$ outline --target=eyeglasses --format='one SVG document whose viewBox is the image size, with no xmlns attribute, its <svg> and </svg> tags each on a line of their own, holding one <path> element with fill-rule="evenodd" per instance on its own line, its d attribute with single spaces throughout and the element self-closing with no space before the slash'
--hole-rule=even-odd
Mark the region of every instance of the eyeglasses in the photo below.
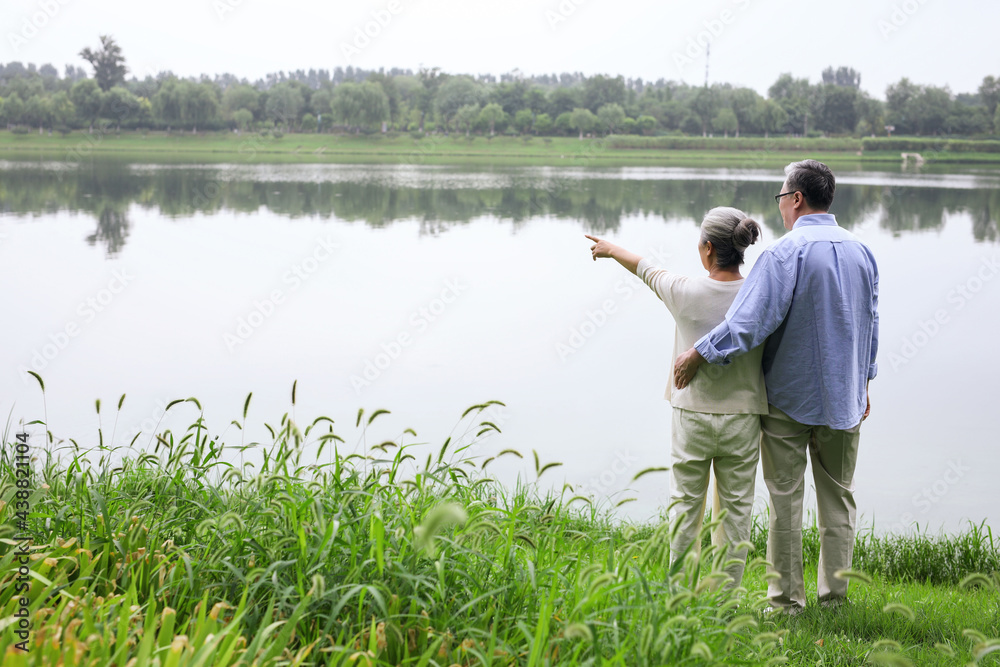
<svg viewBox="0 0 1000 667">
<path fill-rule="evenodd" d="M 781 193 L 774 196 L 776 203 L 780 203 L 780 198 L 794 193 L 799 191 L 788 191 L 790 192 Z"/>
</svg>

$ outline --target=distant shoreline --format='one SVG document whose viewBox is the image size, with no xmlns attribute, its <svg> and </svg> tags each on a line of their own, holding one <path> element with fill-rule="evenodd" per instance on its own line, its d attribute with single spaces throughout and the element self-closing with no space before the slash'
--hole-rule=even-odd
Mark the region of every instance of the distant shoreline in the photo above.
<svg viewBox="0 0 1000 667">
<path fill-rule="evenodd" d="M 911 147 L 910 153 L 920 153 L 926 164 L 1000 164 L 1000 152 L 973 152 L 976 146 L 994 143 L 912 139 L 872 142 L 879 150 L 864 150 L 863 140 L 852 138 L 756 138 L 646 137 L 632 136 L 601 138 L 496 136 L 427 134 L 417 139 L 409 133 L 360 136 L 296 133 L 281 135 L 222 132 L 177 133 L 128 131 L 102 133 L 96 130 L 92 133 L 77 130 L 66 135 L 31 132 L 23 135 L 0 130 L 0 159 L 33 158 L 78 163 L 98 155 L 159 162 L 182 161 L 256 163 L 389 162 L 405 164 L 489 163 L 558 166 L 709 166 L 748 169 L 778 167 L 806 156 L 843 166 L 869 164 L 902 164 L 901 150 L 882 150 L 882 145 Z"/>
</svg>

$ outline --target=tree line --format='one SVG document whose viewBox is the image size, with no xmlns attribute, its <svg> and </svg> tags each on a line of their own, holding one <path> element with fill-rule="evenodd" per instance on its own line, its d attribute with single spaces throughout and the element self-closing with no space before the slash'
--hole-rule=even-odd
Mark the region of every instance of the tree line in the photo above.
<svg viewBox="0 0 1000 667">
<path fill-rule="evenodd" d="M 123 52 L 111 36 L 102 36 L 97 49 L 85 48 L 79 54 L 94 70 L 90 77 L 83 68 L 67 65 L 63 77 L 50 63 L 37 68 L 17 62 L 0 65 L 0 123 L 15 132 L 108 128 L 183 131 L 215 130 L 293 132 L 351 132 L 359 134 L 390 131 L 562 136 L 600 134 L 733 136 L 782 134 L 796 136 L 873 136 L 898 135 L 984 137 L 1000 135 L 1000 77 L 986 76 L 976 92 L 953 94 L 949 88 L 917 84 L 905 78 L 888 86 L 882 101 L 860 90 L 861 74 L 850 67 L 827 68 L 816 83 L 784 73 L 771 85 L 766 98 L 750 88 L 721 83 L 701 87 L 664 79 L 655 81 L 573 73 L 533 76 L 448 74 L 438 69 L 374 71 L 354 68 L 273 74 L 252 83 L 229 74 L 184 79 L 167 72 L 130 79 Z"/>
</svg>

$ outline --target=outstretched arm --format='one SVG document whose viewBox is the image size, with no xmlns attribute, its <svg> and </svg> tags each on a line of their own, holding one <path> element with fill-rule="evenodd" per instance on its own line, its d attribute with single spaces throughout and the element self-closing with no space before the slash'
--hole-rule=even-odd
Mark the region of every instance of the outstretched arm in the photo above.
<svg viewBox="0 0 1000 667">
<path fill-rule="evenodd" d="M 586 234 L 585 237 L 596 243 L 591 248 L 593 259 L 610 257 L 614 259 L 625 268 L 635 275 L 637 266 L 642 257 L 621 247 L 604 240 Z"/>
</svg>

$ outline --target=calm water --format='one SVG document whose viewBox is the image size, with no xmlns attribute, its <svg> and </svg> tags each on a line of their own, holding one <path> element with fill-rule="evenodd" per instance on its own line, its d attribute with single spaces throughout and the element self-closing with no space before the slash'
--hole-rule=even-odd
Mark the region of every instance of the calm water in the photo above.
<svg viewBox="0 0 1000 667">
<path fill-rule="evenodd" d="M 265 421 L 275 426 L 291 408 L 291 383 L 298 381 L 294 415 L 302 425 L 321 415 L 330 416 L 347 452 L 399 437 L 434 452 L 449 435 L 466 444 L 485 418 L 502 428 L 473 451 L 486 457 L 510 446 L 526 456 L 501 458 L 489 468 L 507 482 L 534 477 L 533 448 L 543 463 L 561 461 L 541 481 L 614 501 L 635 497 L 620 511 L 639 520 L 655 517 L 670 493 L 664 472 L 630 481 L 642 468 L 669 464 L 670 408 L 664 399 L 674 324 L 654 294 L 611 260 L 592 262 L 584 233 L 603 235 L 680 273 L 702 272 L 695 248 L 701 215 L 713 205 L 738 205 L 765 224 L 765 245 L 784 233 L 772 198 L 782 181 L 780 170 L 482 168 L 373 165 L 133 165 L 110 162 L 71 167 L 55 162 L 0 162 L 0 254 L 6 322 L 0 332 L 0 398 L 12 424 L 47 417 L 56 436 L 95 446 L 98 424 L 94 401 L 100 398 L 105 442 L 146 444 L 155 425 L 183 430 L 199 413 L 191 403 L 162 412 L 169 400 L 194 396 L 203 403 L 206 422 L 230 444 L 266 439 Z M 1000 324 L 999 172 L 977 169 L 954 175 L 894 172 L 840 172 L 834 214 L 873 248 L 881 268 L 881 374 L 872 384 L 872 415 L 864 426 L 856 483 L 860 523 L 898 531 L 915 521 L 935 531 L 1000 517 L 996 477 L 1000 464 L 996 381 L 1000 363 L 992 342 Z M 506 402 L 473 421 L 459 418 L 467 407 L 493 398 Z M 361 408 L 390 410 L 364 431 L 354 425 Z M 253 391 L 246 432 L 232 425 Z M 46 380 L 46 406 L 36 385 L 24 369 L 38 370 Z M 114 408 L 123 392 L 128 395 L 116 423 Z M 746 257 L 751 266 L 762 246 L 753 246 Z"/>
</svg>

